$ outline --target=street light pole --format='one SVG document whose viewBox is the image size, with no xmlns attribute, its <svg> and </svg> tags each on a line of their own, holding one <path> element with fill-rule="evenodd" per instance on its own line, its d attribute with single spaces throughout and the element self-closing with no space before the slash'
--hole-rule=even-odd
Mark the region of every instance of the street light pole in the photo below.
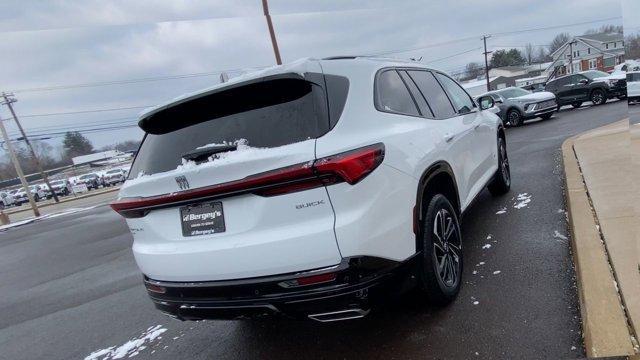
<svg viewBox="0 0 640 360">
<path fill-rule="evenodd" d="M 2 96 L 4 100 L 3 104 L 7 105 L 9 109 L 28 148 L 38 171 L 52 194 L 55 202 L 60 202 L 57 195 L 51 186 L 48 177 L 46 173 L 43 169 L 37 156 L 28 138 L 25 133 L 13 108 L 12 103 L 18 101 L 14 98 L 12 98 L 7 94 L 3 92 Z"/>
<path fill-rule="evenodd" d="M 262 0 L 263 9 L 265 18 L 266 18 L 269 31 L 274 52 L 276 60 L 277 65 L 281 65 L 282 63 L 278 46 L 273 26 L 271 18 L 269 12 L 267 0 Z"/>
<path fill-rule="evenodd" d="M 20 180 L 28 199 L 33 211 L 35 217 L 39 217 L 40 213 L 38 208 L 34 200 L 23 172 L 18 160 L 15 154 L 11 141 L 10 141 L 2 119 L 0 117 L 0 130 L 2 133 L 3 138 L 6 145 L 17 174 Z"/>
</svg>

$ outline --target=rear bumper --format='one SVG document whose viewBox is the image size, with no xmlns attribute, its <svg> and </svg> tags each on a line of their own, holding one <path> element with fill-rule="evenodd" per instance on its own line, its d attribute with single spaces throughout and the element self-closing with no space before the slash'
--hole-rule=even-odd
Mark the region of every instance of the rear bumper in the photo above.
<svg viewBox="0 0 640 360">
<path fill-rule="evenodd" d="M 309 318 L 320 321 L 332 321 L 363 317 L 373 307 L 388 297 L 389 293 L 400 293 L 411 286 L 415 256 L 406 261 L 398 262 L 374 257 L 361 257 L 345 259 L 337 266 L 299 273 L 247 279 L 192 283 L 156 281 L 145 277 L 145 286 L 156 308 L 170 316 L 182 320 L 219 319 L 236 319 L 280 315 L 301 319 Z M 305 285 L 296 282 L 314 278 L 322 282 Z"/>
<path fill-rule="evenodd" d="M 610 88 L 607 95 L 609 99 L 610 98 L 625 97 L 627 96 L 627 88 L 625 87 L 612 87 L 614 88 Z"/>
</svg>

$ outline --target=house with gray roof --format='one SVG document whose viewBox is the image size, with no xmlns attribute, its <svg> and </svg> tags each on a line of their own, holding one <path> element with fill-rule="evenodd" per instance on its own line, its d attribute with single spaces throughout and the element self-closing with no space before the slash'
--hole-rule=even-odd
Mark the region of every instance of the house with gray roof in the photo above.
<svg viewBox="0 0 640 360">
<path fill-rule="evenodd" d="M 614 67 L 624 61 L 624 41 L 623 34 L 619 33 L 599 33 L 595 34 L 591 34 L 575 36 L 566 43 L 551 54 L 550 55 L 554 60 L 548 69 L 555 70 L 554 75 L 559 76 L 571 73 L 588 70 L 597 70 L 609 72 L 613 71 Z"/>
</svg>

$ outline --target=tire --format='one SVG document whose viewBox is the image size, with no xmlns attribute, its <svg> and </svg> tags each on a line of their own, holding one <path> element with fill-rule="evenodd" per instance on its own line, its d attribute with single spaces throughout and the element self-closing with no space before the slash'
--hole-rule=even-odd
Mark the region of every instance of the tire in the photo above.
<svg viewBox="0 0 640 360">
<path fill-rule="evenodd" d="M 541 116 L 540 117 L 544 120 L 549 120 L 553 115 L 553 113 L 547 113 L 549 114 L 544 114 Z"/>
<path fill-rule="evenodd" d="M 573 108 L 577 108 L 576 109 L 581 107 L 582 103 L 583 102 L 578 102 L 571 104 Z"/>
<path fill-rule="evenodd" d="M 505 140 L 500 136 L 498 139 L 498 169 L 494 177 L 488 186 L 489 192 L 494 196 L 498 196 L 502 195 L 506 193 L 510 190 L 511 180 L 510 172 L 510 168 L 506 146 Z"/>
<path fill-rule="evenodd" d="M 34 201 L 37 202 L 41 201 L 40 200 L 40 198 L 38 194 L 37 193 L 34 197 Z"/>
<path fill-rule="evenodd" d="M 426 297 L 429 303 L 440 306 L 448 305 L 456 298 L 461 286 L 461 278 L 463 267 L 462 240 L 458 218 L 456 212 L 448 199 L 443 194 L 435 194 L 429 200 L 425 208 L 424 219 L 422 226 L 421 244 L 423 250 L 419 259 L 418 273 L 419 289 Z"/>
<path fill-rule="evenodd" d="M 507 112 L 507 122 L 512 126 L 516 127 L 521 126 L 523 122 L 523 118 L 521 113 L 517 110 L 516 109 L 512 109 Z"/>
<path fill-rule="evenodd" d="M 606 95 L 604 91 L 600 89 L 594 89 L 591 93 L 590 97 L 590 101 L 596 106 L 602 105 L 606 103 L 607 99 Z"/>
</svg>

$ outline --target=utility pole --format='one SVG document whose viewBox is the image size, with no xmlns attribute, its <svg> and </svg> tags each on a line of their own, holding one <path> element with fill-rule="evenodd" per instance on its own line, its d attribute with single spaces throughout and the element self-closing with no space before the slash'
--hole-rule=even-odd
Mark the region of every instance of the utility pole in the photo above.
<svg viewBox="0 0 640 360">
<path fill-rule="evenodd" d="M 265 18 L 266 18 L 269 31 L 277 65 L 281 65 L 282 63 L 278 46 L 271 18 L 269 12 L 267 0 L 262 0 L 263 9 Z"/>
<path fill-rule="evenodd" d="M 570 50 L 569 59 L 569 64 L 570 72 L 567 72 L 572 74 L 573 72 L 573 41 L 572 39 L 569 43 Z"/>
<path fill-rule="evenodd" d="M 484 49 L 485 69 L 485 73 L 486 81 L 487 91 L 491 91 L 490 86 L 489 72 L 488 61 L 488 56 L 491 52 L 492 51 L 487 51 L 487 43 L 486 39 L 492 37 L 489 35 L 484 35 L 483 37 Z"/>
<path fill-rule="evenodd" d="M 34 200 L 23 172 L 18 160 L 15 154 L 13 147 L 9 138 L 2 119 L 0 117 L 0 130 L 2 133 L 3 138 L 6 145 L 17 174 L 25 191 L 33 211 L 35 217 L 39 217 L 40 213 L 38 208 Z"/>
<path fill-rule="evenodd" d="M 4 102 L 1 104 L 7 105 L 10 111 L 13 118 L 16 123 L 21 134 L 29 150 L 37 169 L 44 181 L 47 186 L 51 192 L 54 199 L 56 203 L 59 202 L 58 196 L 57 195 L 51 186 L 47 175 L 45 171 L 44 171 L 36 154 L 18 119 L 13 108 L 12 103 L 17 101 L 11 94 L 7 94 L 3 92 L 2 97 L 4 98 Z"/>
</svg>

